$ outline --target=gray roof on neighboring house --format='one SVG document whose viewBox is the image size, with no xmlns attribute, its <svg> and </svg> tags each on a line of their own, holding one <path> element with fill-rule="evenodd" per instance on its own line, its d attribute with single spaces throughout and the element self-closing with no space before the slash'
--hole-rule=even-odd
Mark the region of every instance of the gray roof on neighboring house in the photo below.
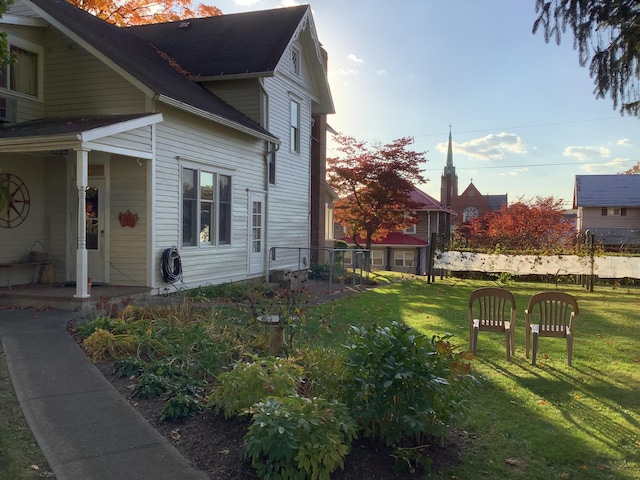
<svg viewBox="0 0 640 480">
<path fill-rule="evenodd" d="M 507 194 L 501 195 L 495 194 L 497 195 L 486 195 L 486 197 L 492 210 L 496 211 L 500 210 L 503 206 L 507 206 L 508 202 Z"/>
<path fill-rule="evenodd" d="M 28 4 L 32 4 L 41 12 L 46 20 L 62 27 L 105 57 L 128 73 L 152 92 L 190 106 L 241 127 L 246 130 L 275 139 L 272 134 L 255 122 L 201 86 L 193 82 L 170 64 L 153 45 L 134 34 L 127 28 L 116 27 L 70 4 L 64 0 L 24 0 Z"/>
<path fill-rule="evenodd" d="M 294 7 L 227 15 L 148 25 L 134 26 L 127 28 L 134 34 L 154 45 L 176 61 L 192 77 L 215 77 L 273 73 L 300 23 L 309 9 L 308 4 Z"/>
<path fill-rule="evenodd" d="M 640 175 L 576 175 L 575 180 L 573 208 L 582 207 L 640 207 Z"/>
</svg>

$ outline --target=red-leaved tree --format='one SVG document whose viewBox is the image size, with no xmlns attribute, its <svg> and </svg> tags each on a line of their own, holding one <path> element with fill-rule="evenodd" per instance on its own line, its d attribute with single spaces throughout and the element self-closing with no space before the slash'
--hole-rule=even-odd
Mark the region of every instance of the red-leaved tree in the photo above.
<svg viewBox="0 0 640 480">
<path fill-rule="evenodd" d="M 347 228 L 347 235 L 351 237 L 357 246 L 357 236 L 365 239 L 365 248 L 370 249 L 372 239 L 382 238 L 391 232 L 405 229 L 416 223 L 417 219 L 410 214 L 421 205 L 411 200 L 410 196 L 416 185 L 426 181 L 421 172 L 421 165 L 427 161 L 424 152 L 418 152 L 408 149 L 414 140 L 408 137 L 397 139 L 388 144 L 372 147 L 350 136 L 341 135 L 334 137 L 342 156 L 327 159 L 328 182 L 340 197 L 334 206 L 335 220 Z"/>
<path fill-rule="evenodd" d="M 509 206 L 504 206 L 499 210 L 471 220 L 458 226 L 455 233 L 455 241 L 458 245 L 462 245 L 472 248 L 513 250 L 518 251 L 566 249 L 571 246 L 575 237 L 575 228 L 574 223 L 564 216 L 563 200 L 550 197 L 537 197 L 531 200 L 521 200 Z"/>
<path fill-rule="evenodd" d="M 110 23 L 120 26 L 148 24 L 175 21 L 188 18 L 216 16 L 223 14 L 217 7 L 200 3 L 194 6 L 192 0 L 66 0 L 70 3 Z"/>
</svg>

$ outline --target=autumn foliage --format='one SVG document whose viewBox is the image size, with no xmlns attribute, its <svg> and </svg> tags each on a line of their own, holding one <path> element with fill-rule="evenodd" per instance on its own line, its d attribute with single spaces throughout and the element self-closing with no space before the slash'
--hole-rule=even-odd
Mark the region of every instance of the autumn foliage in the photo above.
<svg viewBox="0 0 640 480">
<path fill-rule="evenodd" d="M 517 251 L 561 250 L 572 246 L 575 236 L 575 228 L 572 222 L 563 216 L 562 200 L 557 200 L 552 197 L 537 197 L 532 200 L 522 200 L 499 210 L 471 220 L 460 225 L 456 229 L 454 241 L 457 247 L 464 247 L 482 249 Z"/>
<path fill-rule="evenodd" d="M 66 0 L 70 3 L 108 22 L 119 26 L 136 25 L 174 21 L 190 18 L 216 16 L 223 14 L 216 6 L 200 4 L 193 6 L 192 0 L 74 0 Z"/>
<path fill-rule="evenodd" d="M 370 248 L 372 239 L 382 238 L 391 232 L 402 230 L 416 223 L 417 219 L 411 216 L 411 211 L 419 208 L 420 204 L 411 200 L 410 196 L 416 184 L 426 182 L 421 173 L 421 165 L 427 161 L 423 152 L 412 151 L 408 148 L 413 142 L 412 138 L 401 138 L 384 145 L 373 147 L 350 136 L 340 135 L 335 137 L 341 157 L 327 159 L 328 182 L 340 197 L 334 206 L 334 218 L 347 229 L 347 235 L 356 241 L 357 236 L 366 240 L 365 248 Z"/>
</svg>

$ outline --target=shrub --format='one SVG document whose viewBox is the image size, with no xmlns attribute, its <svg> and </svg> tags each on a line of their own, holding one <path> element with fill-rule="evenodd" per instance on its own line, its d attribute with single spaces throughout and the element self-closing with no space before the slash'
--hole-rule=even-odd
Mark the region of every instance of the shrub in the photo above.
<svg viewBox="0 0 640 480">
<path fill-rule="evenodd" d="M 201 401 L 200 396 L 196 395 L 187 394 L 179 392 L 168 399 L 164 406 L 160 416 L 160 421 L 173 420 L 183 418 L 193 417 L 204 409 L 203 403 Z"/>
<path fill-rule="evenodd" d="M 83 346 L 88 355 L 90 355 L 93 362 L 99 362 L 103 361 L 110 356 L 115 359 L 131 356 L 137 351 L 137 342 L 133 336 L 126 334 L 115 334 L 101 328 L 97 328 L 94 332 L 83 341 Z"/>
<path fill-rule="evenodd" d="M 311 348 L 307 347 L 298 351 L 295 358 L 296 363 L 302 366 L 303 370 L 303 379 L 299 389 L 303 396 L 310 398 L 315 397 L 338 398 L 342 384 L 343 366 L 343 357 L 333 350 L 328 348 L 322 347 Z"/>
<path fill-rule="evenodd" d="M 430 340 L 406 326 L 394 321 L 391 327 L 371 329 L 352 327 L 352 342 L 348 347 L 349 354 L 345 363 L 344 398 L 352 410 L 352 414 L 364 430 L 365 436 L 395 446 L 421 441 L 430 436 L 445 437 L 449 424 L 462 412 L 462 402 L 466 390 L 462 386 L 467 378 L 469 365 L 465 362 L 461 354 L 456 354 L 448 338 L 434 337 Z"/>
<path fill-rule="evenodd" d="M 252 362 L 238 362 L 231 371 L 223 373 L 218 377 L 218 383 L 208 398 L 208 402 L 214 405 L 216 413 L 223 411 L 226 418 L 231 416 L 244 414 L 252 405 L 265 399 L 269 396 L 287 396 L 295 394 L 302 377 L 302 368 L 290 360 L 270 357 Z"/>
<path fill-rule="evenodd" d="M 136 357 L 129 357 L 117 360 L 114 364 L 114 371 L 115 375 L 119 378 L 137 376 L 141 375 L 147 368 L 147 364 L 142 360 Z"/>
<path fill-rule="evenodd" d="M 253 406 L 250 411 L 253 415 L 251 424 L 245 437 L 245 457 L 250 459 L 260 478 L 267 479 L 280 479 L 303 480 L 309 479 L 328 480 L 331 473 L 339 467 L 343 467 L 345 457 L 348 453 L 352 441 L 356 436 L 356 426 L 345 406 L 337 401 L 330 401 L 320 398 L 308 399 L 297 395 L 284 398 L 269 398 Z"/>
</svg>

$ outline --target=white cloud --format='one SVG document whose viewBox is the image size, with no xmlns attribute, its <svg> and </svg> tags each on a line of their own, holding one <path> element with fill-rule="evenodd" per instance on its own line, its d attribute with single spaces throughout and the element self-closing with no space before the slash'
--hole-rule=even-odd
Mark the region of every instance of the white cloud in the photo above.
<svg viewBox="0 0 640 480">
<path fill-rule="evenodd" d="M 461 154 L 473 158 L 481 160 L 499 160 L 504 159 L 507 153 L 518 154 L 523 154 L 527 153 L 526 145 L 522 139 L 518 135 L 502 132 L 498 134 L 491 134 L 481 138 L 475 139 L 462 143 L 453 143 L 453 150 L 454 154 Z M 440 143 L 435 147 L 442 152 L 446 152 L 448 147 L 448 143 Z"/>
<path fill-rule="evenodd" d="M 383 76 L 387 74 L 387 73 L 386 69 L 378 69 L 373 71 L 374 75 L 379 76 Z"/>
<path fill-rule="evenodd" d="M 580 166 L 580 170 L 584 171 L 588 173 L 597 174 L 611 174 L 618 173 L 618 169 L 625 169 L 628 167 L 629 159 L 621 158 L 618 157 L 608 162 L 602 163 L 592 163 L 585 165 Z"/>
<path fill-rule="evenodd" d="M 333 74 L 341 76 L 356 76 L 360 74 L 359 70 L 355 69 L 345 69 L 341 68 L 339 69 L 331 70 L 330 74 Z"/>
<path fill-rule="evenodd" d="M 569 157 L 574 157 L 581 161 L 588 161 L 600 158 L 608 158 L 611 156 L 611 152 L 609 149 L 602 147 L 580 147 L 570 146 L 565 148 L 563 155 Z"/>
<path fill-rule="evenodd" d="M 364 63 L 364 60 L 360 58 L 359 58 L 354 54 L 348 54 L 346 58 L 351 61 L 355 63 Z"/>
<path fill-rule="evenodd" d="M 621 146 L 632 147 L 633 145 L 629 139 L 628 138 L 624 138 L 617 141 L 616 145 Z"/>
</svg>

